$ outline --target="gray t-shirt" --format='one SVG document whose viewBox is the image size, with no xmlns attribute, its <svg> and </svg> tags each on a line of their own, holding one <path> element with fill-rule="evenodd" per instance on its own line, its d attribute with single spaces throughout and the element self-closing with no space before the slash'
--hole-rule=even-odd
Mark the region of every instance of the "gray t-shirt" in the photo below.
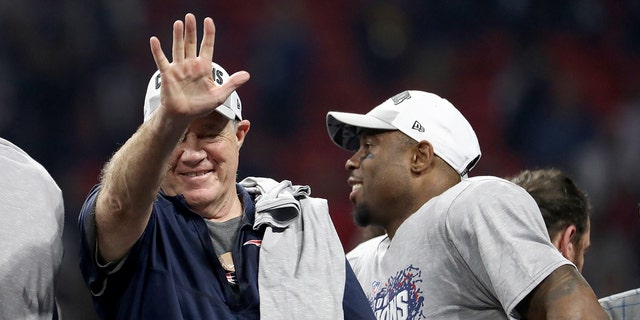
<svg viewBox="0 0 640 320">
<path fill-rule="evenodd" d="M 63 253 L 62 240 L 64 217 L 63 200 L 61 191 L 47 171 L 20 148 L 5 140 L 0 138 L 0 214 L 2 218 L 0 225 L 0 319 L 52 319 L 55 307 L 54 294 L 54 278 L 60 267 Z"/>
<path fill-rule="evenodd" d="M 205 219 L 204 220 L 209 230 L 209 234 L 214 246 L 214 250 L 218 256 L 222 255 L 224 253 L 232 251 L 232 247 L 236 238 L 239 226 L 241 222 L 241 217 L 239 216 L 223 222 L 217 222 Z"/>
<path fill-rule="evenodd" d="M 473 177 L 465 180 L 425 204 L 399 227 L 392 241 L 386 236 L 374 238 L 356 247 L 347 256 L 371 304 L 378 319 L 496 319 L 519 318 L 515 308 L 522 299 L 554 270 L 563 265 L 570 264 L 550 242 L 543 219 L 535 202 L 525 190 L 505 180 L 494 177 Z"/>
</svg>

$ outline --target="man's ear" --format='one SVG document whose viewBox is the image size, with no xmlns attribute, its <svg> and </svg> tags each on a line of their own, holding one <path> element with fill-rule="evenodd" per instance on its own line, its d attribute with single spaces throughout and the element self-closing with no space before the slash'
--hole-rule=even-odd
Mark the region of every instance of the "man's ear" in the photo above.
<svg viewBox="0 0 640 320">
<path fill-rule="evenodd" d="M 575 225 L 570 225 L 564 229 L 560 232 L 557 247 L 564 257 L 572 261 L 575 255 L 575 250 L 574 245 L 572 241 L 573 236 L 576 234 L 577 230 Z"/>
<path fill-rule="evenodd" d="M 250 128 L 250 121 L 245 119 L 238 122 L 236 126 L 236 134 L 235 134 L 238 141 L 238 145 L 239 149 L 241 147 L 248 132 Z"/>
<path fill-rule="evenodd" d="M 411 168 L 414 173 L 418 173 L 423 171 L 434 166 L 435 156 L 432 145 L 428 141 L 424 140 L 420 142 L 413 148 Z"/>
</svg>

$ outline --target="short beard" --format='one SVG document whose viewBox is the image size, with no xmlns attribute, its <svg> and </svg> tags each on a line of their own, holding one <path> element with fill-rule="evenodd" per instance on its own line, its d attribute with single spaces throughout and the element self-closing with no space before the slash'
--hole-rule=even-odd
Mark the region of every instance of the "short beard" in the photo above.
<svg viewBox="0 0 640 320">
<path fill-rule="evenodd" d="M 357 204 L 353 209 L 352 213 L 354 221 L 358 226 L 363 227 L 369 226 L 371 223 L 371 213 L 369 209 L 366 205 L 367 204 Z"/>
</svg>

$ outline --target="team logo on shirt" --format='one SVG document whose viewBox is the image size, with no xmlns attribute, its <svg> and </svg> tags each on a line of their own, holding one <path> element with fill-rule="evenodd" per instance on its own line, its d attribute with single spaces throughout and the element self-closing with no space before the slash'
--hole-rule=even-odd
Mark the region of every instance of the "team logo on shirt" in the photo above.
<svg viewBox="0 0 640 320">
<path fill-rule="evenodd" d="M 234 286 L 238 284 L 237 281 L 237 277 L 235 272 L 226 272 L 226 278 L 229 283 Z"/>
<path fill-rule="evenodd" d="M 426 319 L 421 309 L 424 303 L 424 297 L 423 293 L 417 284 L 422 282 L 421 275 L 421 270 L 411 265 L 403 270 L 401 270 L 394 276 L 389 278 L 384 285 L 377 281 L 372 284 L 372 292 L 370 302 L 377 319 L 393 320 L 398 319 L 405 319 L 409 320 Z"/>
<path fill-rule="evenodd" d="M 261 247 L 261 244 L 262 240 L 249 240 L 244 243 L 243 242 L 243 246 L 250 245 L 254 245 L 258 247 Z"/>
</svg>

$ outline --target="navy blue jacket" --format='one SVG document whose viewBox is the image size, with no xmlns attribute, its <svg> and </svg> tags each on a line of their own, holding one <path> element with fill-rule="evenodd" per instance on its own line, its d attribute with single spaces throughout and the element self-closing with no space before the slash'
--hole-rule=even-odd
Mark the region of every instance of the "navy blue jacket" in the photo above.
<svg viewBox="0 0 640 320">
<path fill-rule="evenodd" d="M 100 185 L 91 190 L 80 213 L 79 224 L 81 235 L 80 267 L 83 276 L 92 294 L 95 307 L 100 319 L 259 319 L 258 266 L 260 247 L 259 242 L 265 230 L 253 230 L 255 208 L 253 199 L 241 186 L 237 185 L 238 194 L 242 197 L 245 211 L 232 252 L 234 258 L 238 288 L 236 295 L 226 278 L 226 274 L 216 255 L 204 220 L 188 208 L 182 195 L 174 197 L 158 194 L 149 222 L 142 236 L 131 249 L 124 262 L 117 266 L 98 267 L 95 257 L 95 227 L 92 215 Z M 346 319 L 374 319 L 370 306 L 351 268 L 345 259 L 347 276 L 343 304 Z M 291 306 L 291 308 L 304 308 L 304 306 Z"/>
</svg>

